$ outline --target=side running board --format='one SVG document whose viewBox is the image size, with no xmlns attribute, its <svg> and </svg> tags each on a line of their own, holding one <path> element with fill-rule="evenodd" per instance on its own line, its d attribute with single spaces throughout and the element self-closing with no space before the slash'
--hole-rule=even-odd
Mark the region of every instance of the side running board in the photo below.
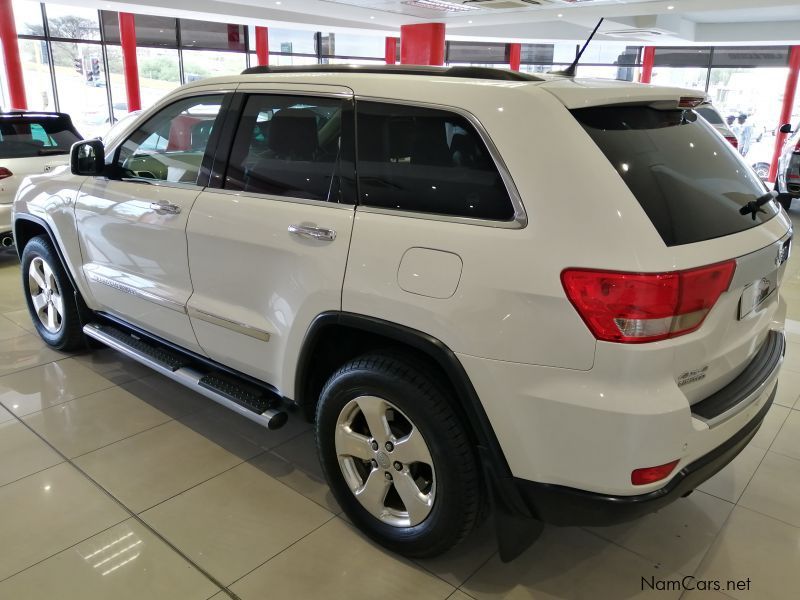
<svg viewBox="0 0 800 600">
<path fill-rule="evenodd" d="M 89 323 L 82 328 L 86 335 L 120 352 L 142 364 L 259 424 L 273 430 L 282 427 L 288 419 L 287 413 L 277 408 L 279 404 L 276 398 L 254 384 L 224 372 L 211 370 L 182 354 L 148 339 L 143 339 L 112 325 L 96 323 Z"/>
</svg>

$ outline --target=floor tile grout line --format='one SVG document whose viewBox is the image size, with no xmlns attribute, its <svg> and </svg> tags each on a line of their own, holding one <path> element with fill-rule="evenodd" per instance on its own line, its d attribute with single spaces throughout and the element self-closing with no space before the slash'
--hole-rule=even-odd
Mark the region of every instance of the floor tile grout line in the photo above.
<svg viewBox="0 0 800 600">
<path fill-rule="evenodd" d="M 18 482 L 30 477 L 34 476 L 54 467 L 64 464 L 65 460 L 61 460 L 61 461 L 38 470 L 27 474 L 12 481 L 7 482 L 0 485 L 0 489 Z"/>
<path fill-rule="evenodd" d="M 237 583 L 245 578 L 255 571 L 282 554 L 309 536 L 335 519 L 339 519 L 349 525 L 349 524 L 337 515 L 332 515 L 331 517 L 317 527 L 307 533 L 264 561 L 229 584 L 226 589 L 229 589 Z"/>
<path fill-rule="evenodd" d="M 496 556 L 499 554 L 499 550 L 495 550 L 470 573 L 458 587 L 457 585 L 457 590 L 461 591 L 467 595 L 471 598 L 475 598 L 462 588 L 481 570 Z"/>
<path fill-rule="evenodd" d="M 92 534 L 49 555 L 3 578 L 0 578 L 0 583 L 4 582 L 31 569 L 44 562 L 68 550 L 116 527 L 128 520 L 131 517 L 126 517 L 121 520 L 112 524 L 107 527 Z M 55 466 L 66 464 L 62 462 Z"/>
<path fill-rule="evenodd" d="M 739 502 L 744 495 L 746 491 L 769 452 L 769 447 L 765 452 L 746 484 L 737 498 L 733 510 L 731 510 L 714 536 L 711 542 L 707 547 L 700 560 L 697 567 L 696 572 L 702 567 L 711 550 L 714 546 L 727 525 L 736 508 L 740 507 Z M 773 442 L 774 444 L 774 438 L 770 445 L 770 448 Z M 743 506 L 742 506 L 742 508 L 748 508 Z M 780 434 L 780 428 L 778 432 Z M 777 433 L 775 437 L 777 438 Z"/>
<path fill-rule="evenodd" d="M 173 544 L 163 535 L 148 524 L 119 499 L 101 485 L 85 471 L 62 453 L 23 421 L 20 422 L 52 449 L 98 489 L 120 507 L 126 513 L 148 531 L 194 568 L 220 590 L 227 589 L 215 577 L 190 558 Z M 56 554 L 75 545 L 75 544 L 59 551 L 49 557 L 50 558 Z M 95 532 L 90 538 L 96 536 L 99 532 Z"/>
</svg>

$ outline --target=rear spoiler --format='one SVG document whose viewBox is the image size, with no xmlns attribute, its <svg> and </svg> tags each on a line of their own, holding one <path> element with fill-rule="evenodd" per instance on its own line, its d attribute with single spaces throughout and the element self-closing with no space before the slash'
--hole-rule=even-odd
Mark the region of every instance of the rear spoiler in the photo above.
<svg viewBox="0 0 800 600">
<path fill-rule="evenodd" d="M 569 109 L 587 108 L 595 106 L 618 105 L 622 104 L 633 105 L 650 105 L 659 109 L 695 108 L 707 100 L 703 92 L 682 88 L 663 87 L 609 80 L 576 79 L 578 80 L 560 79 L 542 83 L 537 87 L 550 93 Z"/>
</svg>

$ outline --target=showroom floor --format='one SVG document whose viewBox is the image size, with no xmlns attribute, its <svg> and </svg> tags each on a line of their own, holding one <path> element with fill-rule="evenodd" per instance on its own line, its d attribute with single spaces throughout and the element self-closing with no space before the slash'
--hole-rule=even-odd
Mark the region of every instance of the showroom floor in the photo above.
<svg viewBox="0 0 800 600">
<path fill-rule="evenodd" d="M 800 252 L 793 253 L 783 291 L 789 305 L 789 348 L 776 402 L 756 438 L 732 464 L 686 499 L 634 523 L 603 529 L 547 528 L 541 540 L 510 565 L 499 562 L 490 527 L 486 526 L 447 556 L 434 560 L 413 562 L 396 557 L 369 543 L 343 519 L 319 473 L 310 426 L 296 416 L 278 432 L 269 432 L 107 349 L 74 357 L 50 351 L 34 334 L 20 291 L 18 262 L 11 251 L 0 254 L 0 575 L 0 599 L 213 599 L 397 598 L 630 598 L 652 594 L 659 598 L 681 598 L 681 591 L 643 591 L 642 577 L 661 588 L 687 574 L 703 580 L 750 580 L 750 591 L 727 592 L 735 598 L 790 598 L 800 589 L 800 267 Z M 726 598 L 717 592 L 684 593 L 683 598 Z"/>
</svg>

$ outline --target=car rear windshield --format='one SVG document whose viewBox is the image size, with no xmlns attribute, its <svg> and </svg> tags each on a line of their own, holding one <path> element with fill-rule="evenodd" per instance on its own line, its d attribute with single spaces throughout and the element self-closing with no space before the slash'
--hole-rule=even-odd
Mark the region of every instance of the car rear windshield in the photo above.
<svg viewBox="0 0 800 600">
<path fill-rule="evenodd" d="M 72 144 L 81 139 L 79 135 L 68 118 L 62 116 L 54 115 L 37 117 L 0 117 L 0 158 L 17 158 L 63 154 L 69 153 Z"/>
<path fill-rule="evenodd" d="M 724 123 L 720 115 L 714 109 L 706 107 L 700 107 L 696 109 L 698 113 L 706 119 L 710 123 L 714 125 L 721 125 Z"/>
<path fill-rule="evenodd" d="M 780 211 L 775 202 L 766 202 L 754 216 L 749 212 L 743 215 L 739 211 L 749 203 L 763 197 L 768 191 L 756 174 L 744 164 L 732 146 L 719 136 L 708 123 L 692 110 L 662 110 L 647 106 L 605 106 L 573 110 L 573 114 L 621 176 L 646 213 L 667 246 L 673 246 L 699 242 L 740 232 L 764 223 Z"/>
</svg>

